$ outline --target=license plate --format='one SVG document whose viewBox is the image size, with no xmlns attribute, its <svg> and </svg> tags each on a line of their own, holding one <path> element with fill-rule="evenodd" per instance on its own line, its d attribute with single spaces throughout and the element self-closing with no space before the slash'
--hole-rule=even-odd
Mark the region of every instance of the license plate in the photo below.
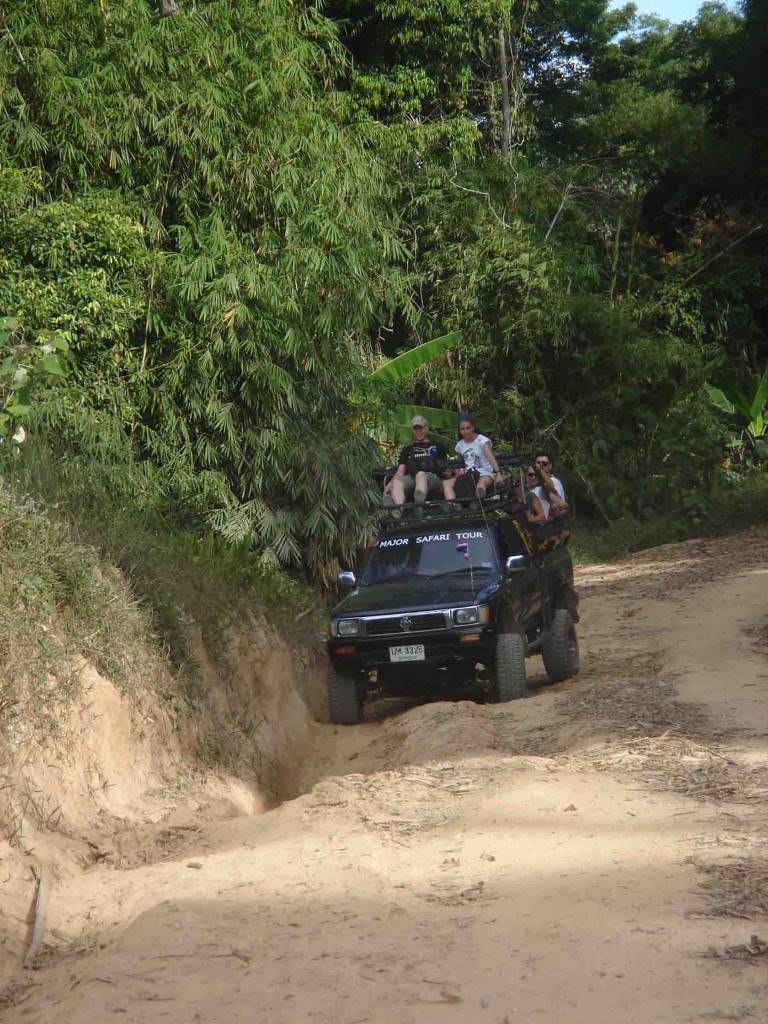
<svg viewBox="0 0 768 1024">
<path fill-rule="evenodd" d="M 400 662 L 425 661 L 425 649 L 423 644 L 414 644 L 413 645 L 393 646 L 389 648 L 390 662 Z"/>
</svg>

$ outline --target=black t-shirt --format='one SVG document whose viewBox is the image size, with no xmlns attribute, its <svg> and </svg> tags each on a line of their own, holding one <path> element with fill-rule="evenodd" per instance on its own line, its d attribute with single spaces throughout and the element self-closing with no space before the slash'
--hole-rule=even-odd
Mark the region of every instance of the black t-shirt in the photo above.
<svg viewBox="0 0 768 1024">
<path fill-rule="evenodd" d="M 447 456 L 445 448 L 439 443 L 428 440 L 421 442 L 414 442 L 404 447 L 399 456 L 398 465 L 405 465 L 407 475 L 414 476 L 419 470 L 439 475 L 447 466 Z"/>
</svg>

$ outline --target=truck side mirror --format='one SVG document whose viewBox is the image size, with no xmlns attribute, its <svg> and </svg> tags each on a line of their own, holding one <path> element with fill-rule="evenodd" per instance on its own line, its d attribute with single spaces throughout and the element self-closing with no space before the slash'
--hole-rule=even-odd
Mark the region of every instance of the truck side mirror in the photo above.
<svg viewBox="0 0 768 1024">
<path fill-rule="evenodd" d="M 337 581 L 340 587 L 347 589 L 352 589 L 357 586 L 356 576 L 353 571 L 345 570 L 340 572 L 337 577 Z"/>
<path fill-rule="evenodd" d="M 508 556 L 505 562 L 505 570 L 509 573 L 519 572 L 527 568 L 529 564 L 528 556 L 524 554 Z"/>
</svg>

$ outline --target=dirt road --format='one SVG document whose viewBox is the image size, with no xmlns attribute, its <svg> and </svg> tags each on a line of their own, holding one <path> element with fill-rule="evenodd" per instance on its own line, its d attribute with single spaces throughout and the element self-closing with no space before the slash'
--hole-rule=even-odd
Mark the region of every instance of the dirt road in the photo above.
<svg viewBox="0 0 768 1024">
<path fill-rule="evenodd" d="M 538 658 L 528 664 L 536 685 L 529 700 L 502 706 L 436 703 L 410 708 L 394 701 L 373 706 L 366 724 L 349 730 L 319 725 L 304 766 L 303 795 L 260 817 L 244 817 L 197 830 L 178 828 L 176 847 L 147 846 L 150 863 L 123 872 L 96 867 L 51 896 L 47 926 L 53 948 L 4 1012 L 8 1024 L 128 1022 L 318 1024 L 424 1024 L 457 1022 L 583 1024 L 613 1020 L 634 1024 L 768 1020 L 768 768 L 768 531 L 728 539 L 677 545 L 581 572 L 583 672 L 578 681 L 547 687 Z"/>
</svg>

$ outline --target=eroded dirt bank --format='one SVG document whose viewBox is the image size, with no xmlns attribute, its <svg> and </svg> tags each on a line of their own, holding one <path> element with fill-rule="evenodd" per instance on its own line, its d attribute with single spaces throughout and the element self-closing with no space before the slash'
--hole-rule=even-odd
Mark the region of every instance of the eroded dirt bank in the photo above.
<svg viewBox="0 0 768 1024">
<path fill-rule="evenodd" d="M 321 1024 L 469 1021 L 583 1024 L 612 1019 L 641 1024 L 768 1020 L 768 820 L 768 530 L 729 539 L 671 546 L 581 573 L 583 672 L 578 681 L 549 688 L 536 658 L 529 665 L 537 685 L 530 700 L 505 705 L 380 703 L 357 729 L 313 728 L 303 754 L 302 796 L 266 814 L 204 826 L 150 863 L 126 870 L 96 866 L 51 892 L 47 948 L 5 1010 L 8 1022 L 123 1020 L 134 1022 L 317 1022 Z"/>
<path fill-rule="evenodd" d="M 309 648 L 291 649 L 264 617 L 254 613 L 240 618 L 213 647 L 193 625 L 195 685 L 206 699 L 185 702 L 174 688 L 182 682 L 168 677 L 166 664 L 158 658 L 154 668 L 167 676 L 128 695 L 83 658 L 60 666 L 60 674 L 45 681 L 49 688 L 73 687 L 73 698 L 61 702 L 44 725 L 21 712 L 12 717 L 0 736 L 0 990 L 18 971 L 44 921 L 47 946 L 59 946 L 82 932 L 82 915 L 75 914 L 72 927 L 58 931 L 49 923 L 60 905 L 66 907 L 74 880 L 85 872 L 109 868 L 108 878 L 128 868 L 170 857 L 214 821 L 261 814 L 301 791 L 300 766 L 313 732 L 311 712 L 324 690 L 324 665 Z"/>
</svg>

